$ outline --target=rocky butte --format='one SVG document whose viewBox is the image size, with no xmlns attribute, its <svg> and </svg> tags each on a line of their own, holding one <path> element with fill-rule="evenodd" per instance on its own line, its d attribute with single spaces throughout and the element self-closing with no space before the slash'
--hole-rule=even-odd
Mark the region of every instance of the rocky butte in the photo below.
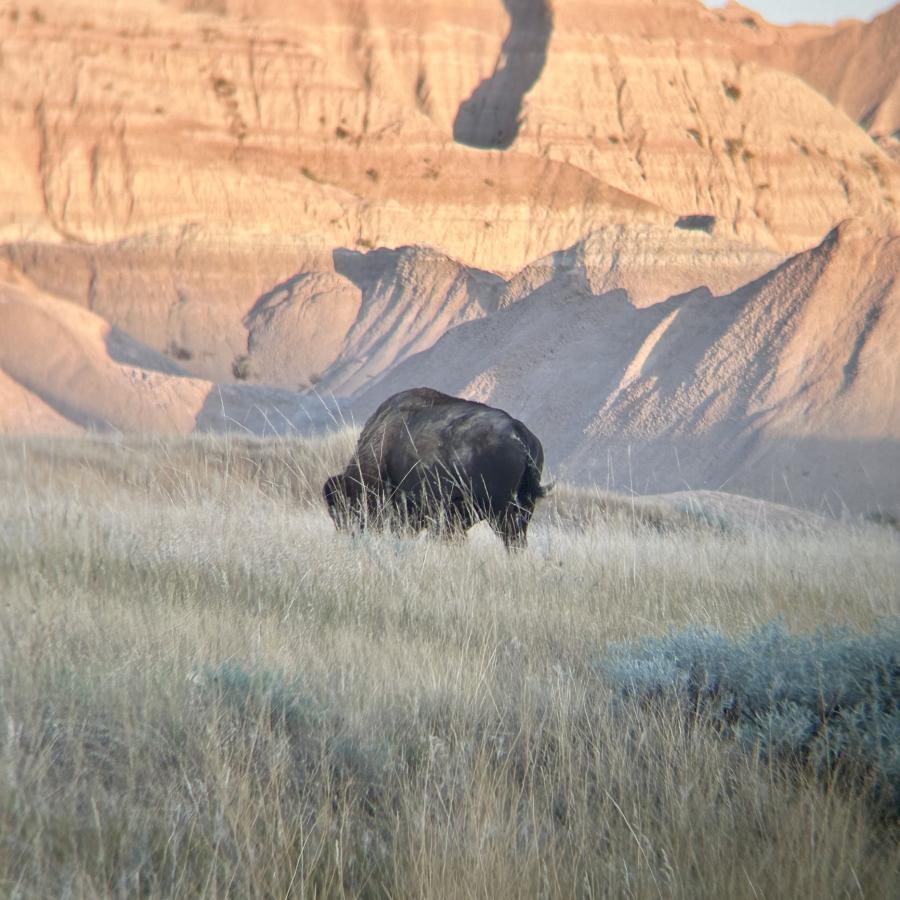
<svg viewBox="0 0 900 900">
<path fill-rule="evenodd" d="M 74 432 L 89 428 L 169 432 L 247 428 L 260 432 L 320 429 L 329 419 L 321 396 L 334 397 L 358 418 L 398 388 L 425 384 L 506 407 L 545 437 L 549 467 L 566 478 L 640 491 L 720 488 L 837 512 L 900 512 L 900 244 L 900 88 L 900 6 L 868 22 L 778 28 L 736 4 L 710 11 L 697 0 L 315 0 L 175 0 L 0 2 L 0 431 Z"/>
</svg>

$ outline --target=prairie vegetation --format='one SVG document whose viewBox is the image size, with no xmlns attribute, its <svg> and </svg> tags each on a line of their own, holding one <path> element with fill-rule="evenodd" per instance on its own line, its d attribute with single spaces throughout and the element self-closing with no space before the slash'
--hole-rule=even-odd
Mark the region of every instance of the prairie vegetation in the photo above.
<svg viewBox="0 0 900 900">
<path fill-rule="evenodd" d="M 534 521 L 527 551 L 510 555 L 482 525 L 458 543 L 335 534 L 320 500 L 320 484 L 346 462 L 354 435 L 347 433 L 319 441 L 4 439 L 0 444 L 0 894 L 5 896 L 292 897 L 662 897 L 891 896 L 900 876 L 897 821 L 868 769 L 840 779 L 799 755 L 790 763 L 714 727 L 699 706 L 691 716 L 664 692 L 630 701 L 623 687 L 623 642 L 642 665 L 671 650 L 672 629 L 702 629 L 742 643 L 742 666 L 753 666 L 753 637 L 773 622 L 787 645 L 815 654 L 817 628 L 840 625 L 863 646 L 879 637 L 880 684 L 896 683 L 900 545 L 893 529 L 872 526 L 778 527 L 730 525 L 644 501 L 630 502 L 561 486 Z M 827 674 L 841 680 L 841 654 L 836 654 Z M 771 647 L 759 664 L 773 666 Z"/>
</svg>

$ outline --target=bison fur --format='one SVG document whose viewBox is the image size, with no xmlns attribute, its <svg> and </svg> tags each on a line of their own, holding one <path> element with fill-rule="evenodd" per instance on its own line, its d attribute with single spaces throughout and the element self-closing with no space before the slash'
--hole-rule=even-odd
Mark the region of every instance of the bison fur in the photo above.
<svg viewBox="0 0 900 900">
<path fill-rule="evenodd" d="M 359 530 L 368 527 L 388 527 L 418 531 L 423 528 L 447 536 L 461 534 L 478 521 L 486 520 L 509 548 L 525 547 L 528 525 L 538 499 L 545 495 L 546 487 L 541 485 L 543 450 L 539 439 L 522 423 L 500 409 L 453 397 L 425 387 L 396 393 L 381 404 L 364 425 L 354 455 L 343 472 L 327 479 L 322 492 L 330 514 L 337 528 Z"/>
</svg>

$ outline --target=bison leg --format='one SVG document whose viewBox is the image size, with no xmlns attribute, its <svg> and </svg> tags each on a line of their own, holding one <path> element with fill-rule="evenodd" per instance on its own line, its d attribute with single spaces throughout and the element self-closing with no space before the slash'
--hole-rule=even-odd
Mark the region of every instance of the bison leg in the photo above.
<svg viewBox="0 0 900 900">
<path fill-rule="evenodd" d="M 501 534 L 506 550 L 517 550 L 524 549 L 527 545 L 527 527 L 512 527 L 504 530 Z"/>
<path fill-rule="evenodd" d="M 517 503 L 511 503 L 502 513 L 491 517 L 491 524 L 493 529 L 502 539 L 507 550 L 513 550 L 524 549 L 527 544 L 527 530 L 532 511 Z"/>
</svg>

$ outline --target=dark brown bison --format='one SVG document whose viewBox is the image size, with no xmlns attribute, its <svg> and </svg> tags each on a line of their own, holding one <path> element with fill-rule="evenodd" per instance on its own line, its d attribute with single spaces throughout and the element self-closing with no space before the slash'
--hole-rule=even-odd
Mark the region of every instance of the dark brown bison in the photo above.
<svg viewBox="0 0 900 900">
<path fill-rule="evenodd" d="M 428 388 L 418 388 L 397 393 L 383 402 L 363 427 L 354 456 L 343 472 L 328 479 L 322 491 L 330 514 L 338 528 L 362 529 L 368 525 L 399 527 L 419 531 L 422 527 L 447 535 L 460 534 L 477 522 L 485 519 L 502 538 L 507 548 L 525 546 L 527 529 L 536 501 L 546 493 L 540 482 L 543 464 L 543 451 L 540 441 L 526 426 L 503 411 L 483 404 L 459 399 Z"/>
</svg>

